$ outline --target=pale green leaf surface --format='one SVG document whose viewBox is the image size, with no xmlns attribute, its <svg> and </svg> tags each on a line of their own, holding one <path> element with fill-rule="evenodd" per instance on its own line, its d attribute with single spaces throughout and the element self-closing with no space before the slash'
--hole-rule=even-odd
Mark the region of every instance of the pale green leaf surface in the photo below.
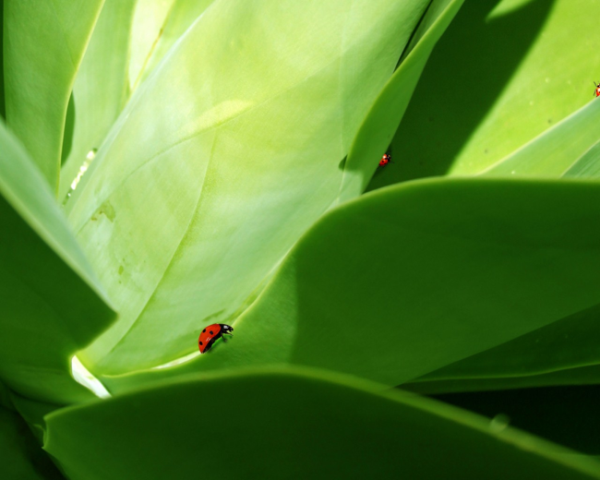
<svg viewBox="0 0 600 480">
<path fill-rule="evenodd" d="M 121 320 L 79 357 L 97 373 L 124 373 L 165 363 L 196 350 L 197 335 L 204 326 L 215 321 L 231 321 L 299 236 L 330 206 L 339 191 L 342 175 L 339 166 L 363 117 L 387 79 L 425 7 L 426 1 L 397 2 L 390 0 L 351 4 L 315 1 L 282 5 L 269 1 L 249 2 L 227 0 L 216 3 L 189 29 L 153 74 L 137 89 L 66 208 L 78 238 L 120 312 Z"/>
<path fill-rule="evenodd" d="M 291 363 L 309 365 L 352 374 L 394 386 L 496 346 L 600 303 L 600 224 L 589 220 L 600 216 L 600 185 L 592 182 L 572 181 L 517 181 L 494 179 L 440 179 L 408 183 L 369 194 L 333 210 L 313 227 L 290 252 L 275 277 L 253 306 L 236 322 L 233 340 L 181 365 L 131 375 L 103 377 L 103 381 L 115 392 L 189 372 L 254 364 Z"/>
<path fill-rule="evenodd" d="M 468 384 L 472 379 L 487 379 L 511 377 L 526 377 L 585 366 L 600 364 L 600 351 L 598 344 L 597 328 L 600 321 L 600 304 L 592 307 L 491 349 L 442 368 L 420 378 L 419 381 L 431 381 L 454 380 L 453 384 L 457 386 L 463 381 Z"/>
<path fill-rule="evenodd" d="M 4 126 L 0 125 L 0 217 L 2 221 L 2 233 L 0 237 L 0 337 L 0 377 L 13 390 L 25 396 L 58 403 L 67 403 L 89 398 L 91 393 L 74 381 L 70 374 L 70 355 L 87 344 L 109 325 L 114 316 L 104 294 L 74 237 L 66 220 L 55 204 L 52 193 L 37 168 L 28 157 L 23 147 Z"/>
<path fill-rule="evenodd" d="M 600 141 L 590 147 L 563 175 L 564 177 L 573 178 L 594 178 L 596 179 L 600 177 Z"/>
<path fill-rule="evenodd" d="M 128 69 L 131 91 L 135 90 L 139 84 L 147 63 L 149 59 L 152 55 L 163 32 L 163 26 L 174 4 L 178 0 L 142 0 L 136 2 L 133 18 L 132 33 L 130 39 L 130 56 Z"/>
<path fill-rule="evenodd" d="M 339 197 L 339 203 L 351 199 L 363 192 L 377 168 L 379 160 L 391 141 L 405 112 L 413 92 L 433 48 L 463 4 L 464 0 L 434 0 L 430 5 L 415 34 L 399 66 L 371 108 L 354 139 L 344 166 L 345 173 Z"/>
<path fill-rule="evenodd" d="M 55 195 L 58 190 L 63 135 L 67 106 L 75 75 L 104 0 L 5 0 L 4 5 L 4 70 L 6 113 L 7 124 L 22 142 L 50 185 Z"/>
<path fill-rule="evenodd" d="M 22 418 L 15 412 L 0 407 L 0 478 L 7 480 L 56 480 L 64 478 L 54 465 L 48 456 L 40 449 L 39 445 L 31 434 Z"/>
<path fill-rule="evenodd" d="M 328 373 L 303 370 L 268 369 L 199 377 L 82 406 L 62 409 L 47 416 L 48 432 L 44 448 L 58 460 L 72 480 L 104 480 L 109 472 L 111 479 L 120 480 L 177 478 L 234 479 L 326 478 L 495 479 L 568 479 L 600 478 L 600 463 L 513 428 L 497 429 L 487 419 L 436 401 L 396 392 L 380 393 L 381 386 Z"/>
<path fill-rule="evenodd" d="M 175 0 L 172 4 L 156 42 L 156 44 L 146 62 L 145 68 L 141 75 L 141 82 L 151 73 L 169 51 L 174 44 L 183 34 L 197 19 L 215 0 Z M 210 44 L 203 47 L 210 48 Z"/>
<path fill-rule="evenodd" d="M 130 93 L 128 72 L 129 64 L 129 46 L 133 11 L 137 0 L 107 0 L 104 5 L 77 74 L 73 87 L 74 109 L 74 125 L 72 146 L 68 156 L 61 169 L 61 179 L 58 199 L 62 201 L 80 172 L 88 154 L 99 147 L 127 101 Z"/>
<path fill-rule="evenodd" d="M 592 100 L 585 106 L 513 153 L 509 156 L 480 173 L 485 175 L 496 176 L 519 175 L 553 177 L 562 177 L 569 170 L 598 142 L 600 135 L 597 126 L 600 121 L 600 101 Z"/>
<path fill-rule="evenodd" d="M 479 0 L 466 2 L 432 53 L 392 144 L 395 165 L 391 165 L 374 178 L 369 187 L 373 189 L 414 178 L 450 174 L 456 175 L 477 174 L 504 159 L 588 103 L 593 97 L 593 80 L 599 81 L 600 50 L 596 47 L 600 42 L 600 32 L 594 12 L 599 4 L 586 0 Z"/>
<path fill-rule="evenodd" d="M 516 389 L 524 389 L 538 387 L 573 386 L 596 385 L 600 383 L 600 364 L 555 371 L 548 373 L 499 377 L 479 378 L 435 379 L 428 380 L 418 379 L 413 382 L 403 384 L 402 388 L 418 393 L 429 394 L 439 394 L 463 392 L 473 392 Z"/>
</svg>

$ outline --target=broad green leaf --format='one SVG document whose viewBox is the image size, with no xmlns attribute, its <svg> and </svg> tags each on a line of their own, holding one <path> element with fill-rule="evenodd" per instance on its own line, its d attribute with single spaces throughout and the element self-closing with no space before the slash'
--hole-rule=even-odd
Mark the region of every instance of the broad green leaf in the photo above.
<svg viewBox="0 0 600 480">
<path fill-rule="evenodd" d="M 401 52 L 428 2 L 424 0 L 357 2 L 350 9 L 344 2 L 297 2 L 284 5 L 266 0 L 249 3 L 239 0 L 224 0 L 213 5 L 195 22 L 160 65 L 136 91 L 66 207 L 78 239 L 122 315 L 119 322 L 79 357 L 94 372 L 117 374 L 159 365 L 195 351 L 198 332 L 209 322 L 233 320 L 246 307 L 268 275 L 301 234 L 332 204 L 339 191 L 343 173 L 339 166 L 367 110 L 391 74 Z"/>
<path fill-rule="evenodd" d="M 64 406 L 50 403 L 41 402 L 23 397 L 13 392 L 10 392 L 11 407 L 19 413 L 22 418 L 27 424 L 39 444 L 42 445 L 46 429 L 46 424 L 44 417 L 48 414 Z M 91 395 L 88 399 L 94 399 Z"/>
<path fill-rule="evenodd" d="M 371 108 L 354 139 L 344 166 L 345 173 L 339 197 L 340 202 L 353 198 L 362 193 L 369 182 L 378 165 L 379 160 L 390 143 L 407 107 L 425 65 L 435 45 L 462 6 L 464 0 L 434 0 L 430 5 L 416 32 L 399 66 Z"/>
<path fill-rule="evenodd" d="M 3 58 L 4 56 L 3 52 L 4 50 L 3 43 L 4 33 L 3 35 L 4 25 L 4 0 L 0 0 L 0 117 L 5 120 L 6 116 L 5 109 L 5 98 L 4 75 L 4 62 Z"/>
<path fill-rule="evenodd" d="M 471 392 L 539 387 L 578 385 L 596 385 L 600 383 L 600 364 L 554 371 L 549 373 L 483 378 L 432 379 L 428 380 L 424 377 L 402 385 L 402 389 L 407 389 L 414 392 L 426 394 L 437 394 L 461 392 Z"/>
<path fill-rule="evenodd" d="M 44 448 L 58 460 L 72 480 L 104 479 L 109 471 L 112 479 L 163 478 L 191 478 L 222 479 L 257 478 L 266 479 L 291 477 L 322 478 L 517 479 L 568 479 L 600 478 L 600 464 L 583 456 L 567 455 L 568 450 L 512 428 L 498 428 L 487 419 L 433 400 L 393 392 L 381 394 L 379 385 L 313 371 L 268 369 L 241 373 L 199 377 L 82 406 L 62 409 L 47 416 L 48 432 Z"/>
<path fill-rule="evenodd" d="M 90 267 L 53 198 L 52 192 L 22 146 L 4 126 L 0 124 L 0 217 L 2 224 L 0 245 L 0 377 L 7 386 L 24 396 L 55 403 L 67 403 L 89 398 L 91 393 L 74 381 L 70 374 L 70 356 L 86 345 L 111 323 L 114 315 Z"/>
<path fill-rule="evenodd" d="M 600 218 L 600 185 L 593 182 L 483 179 L 441 179 L 412 182 L 375 192 L 335 209 L 316 224 L 289 253 L 275 277 L 253 306 L 234 325 L 234 339 L 226 345 L 216 345 L 213 351 L 177 366 L 126 376 L 102 378 L 114 392 L 188 372 L 253 364 L 293 363 L 321 367 L 379 381 L 388 385 L 398 385 L 454 362 L 489 349 L 600 303 L 600 224 L 589 219 Z"/>
<path fill-rule="evenodd" d="M 596 178 L 600 177 L 600 141 L 593 145 L 564 173 L 563 177 L 578 178 Z"/>
<path fill-rule="evenodd" d="M 58 190 L 63 135 L 67 106 L 75 75 L 104 0 L 4 0 L 4 72 L 7 124 L 20 139 L 50 185 L 55 195 Z"/>
<path fill-rule="evenodd" d="M 130 88 L 133 92 L 139 84 L 147 63 L 152 55 L 163 32 L 164 23 L 168 17 L 173 6 L 177 0 L 144 0 L 136 2 L 133 20 L 132 31 L 129 50 L 130 54 L 128 70 L 129 74 Z"/>
<path fill-rule="evenodd" d="M 427 176 L 476 174 L 507 157 L 588 103 L 593 97 L 593 80 L 600 81 L 600 50 L 594 47 L 600 43 L 600 34 L 591 4 L 586 0 L 476 0 L 465 4 L 434 50 L 392 144 L 395 162 L 374 178 L 369 188 L 374 189 L 401 181 Z"/>
<path fill-rule="evenodd" d="M 600 364 L 600 355 L 596 333 L 600 317 L 600 305 L 596 305 L 499 346 L 447 366 L 422 377 L 418 382 L 452 380 L 453 388 L 460 392 L 460 382 L 465 383 L 465 390 L 472 390 L 468 385 L 474 380 L 486 380 L 486 384 L 491 384 L 493 379 L 499 379 L 501 386 L 504 379 L 511 377 L 522 377 L 521 387 L 527 387 L 530 379 L 537 385 L 537 379 L 531 379 L 532 376 L 585 366 Z"/>
<path fill-rule="evenodd" d="M 71 188 L 75 187 L 89 165 L 96 151 L 106 136 L 109 130 L 128 100 L 130 94 L 128 73 L 129 47 L 133 11 L 137 0 L 106 0 L 75 79 L 73 90 L 75 117 L 72 148 L 61 170 L 61 179 L 58 199 L 63 200 Z M 147 2 L 137 2 L 138 6 Z"/>
<path fill-rule="evenodd" d="M 567 172 L 572 168 L 576 168 L 575 172 L 580 171 L 582 163 L 579 167 L 575 167 L 579 160 L 600 140 L 600 134 L 595 126 L 600 120 L 600 101 L 590 101 L 587 105 L 519 149 L 511 155 L 480 173 L 487 175 L 505 176 L 510 175 L 531 175 L 552 177 L 569 176 L 586 177 L 586 174 L 567 175 Z M 588 156 L 588 160 L 583 160 L 583 164 L 588 164 L 590 159 Z"/>
<path fill-rule="evenodd" d="M 52 462 L 47 454 L 40 449 L 39 445 L 29 431 L 26 424 L 17 413 L 0 407 L 0 478 L 8 480 L 58 480 L 64 478 Z"/>
<path fill-rule="evenodd" d="M 148 74 L 152 72 L 168 52 L 174 44 L 197 19 L 215 0 L 175 0 L 172 4 L 158 36 L 155 41 L 155 45 L 149 57 L 146 61 L 145 67 L 141 75 L 142 82 Z"/>
</svg>

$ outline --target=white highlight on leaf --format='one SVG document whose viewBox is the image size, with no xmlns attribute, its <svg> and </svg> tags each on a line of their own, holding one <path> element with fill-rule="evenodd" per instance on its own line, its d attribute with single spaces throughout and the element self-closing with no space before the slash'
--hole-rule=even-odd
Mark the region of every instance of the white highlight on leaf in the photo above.
<svg viewBox="0 0 600 480">
<path fill-rule="evenodd" d="M 101 398 L 106 398 L 112 396 L 100 381 L 89 372 L 76 356 L 73 356 L 71 363 L 71 374 L 76 381 L 91 391 L 97 396 Z"/>
<path fill-rule="evenodd" d="M 199 356 L 201 352 L 197 351 L 172 361 L 152 368 L 152 370 L 158 370 L 167 368 L 179 365 L 187 362 Z"/>
</svg>

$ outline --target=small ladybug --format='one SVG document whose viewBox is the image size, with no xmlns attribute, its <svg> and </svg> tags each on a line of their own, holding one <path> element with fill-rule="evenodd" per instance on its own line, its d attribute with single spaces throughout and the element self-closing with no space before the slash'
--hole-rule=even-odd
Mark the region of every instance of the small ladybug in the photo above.
<svg viewBox="0 0 600 480">
<path fill-rule="evenodd" d="M 593 82 L 594 86 L 596 87 L 595 90 L 595 97 L 600 97 L 600 83 Z"/>
<path fill-rule="evenodd" d="M 202 354 L 206 353 L 219 338 L 223 338 L 225 340 L 222 336 L 225 335 L 232 335 L 233 327 L 225 324 L 212 324 L 203 329 L 199 337 L 198 343 L 200 352 Z"/>
<path fill-rule="evenodd" d="M 391 162 L 391 158 L 392 158 L 390 154 L 385 153 L 379 163 L 379 166 L 382 167 L 386 166 L 387 164 Z"/>
</svg>

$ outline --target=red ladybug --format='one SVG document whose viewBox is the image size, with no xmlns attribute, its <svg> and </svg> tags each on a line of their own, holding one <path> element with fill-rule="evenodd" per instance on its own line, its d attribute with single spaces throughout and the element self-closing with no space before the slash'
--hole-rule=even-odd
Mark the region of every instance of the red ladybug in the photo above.
<svg viewBox="0 0 600 480">
<path fill-rule="evenodd" d="M 210 349 L 215 342 L 224 335 L 232 335 L 233 327 L 225 324 L 212 324 L 203 329 L 199 337 L 198 343 L 199 347 L 200 353 L 203 354 L 210 350 Z"/>
<path fill-rule="evenodd" d="M 595 95 L 596 97 L 600 97 L 600 83 L 593 82 L 594 86 L 596 87 L 595 90 Z"/>
<path fill-rule="evenodd" d="M 379 166 L 382 167 L 386 166 L 387 164 L 391 162 L 391 158 L 392 158 L 390 154 L 385 153 L 379 163 Z"/>
</svg>

